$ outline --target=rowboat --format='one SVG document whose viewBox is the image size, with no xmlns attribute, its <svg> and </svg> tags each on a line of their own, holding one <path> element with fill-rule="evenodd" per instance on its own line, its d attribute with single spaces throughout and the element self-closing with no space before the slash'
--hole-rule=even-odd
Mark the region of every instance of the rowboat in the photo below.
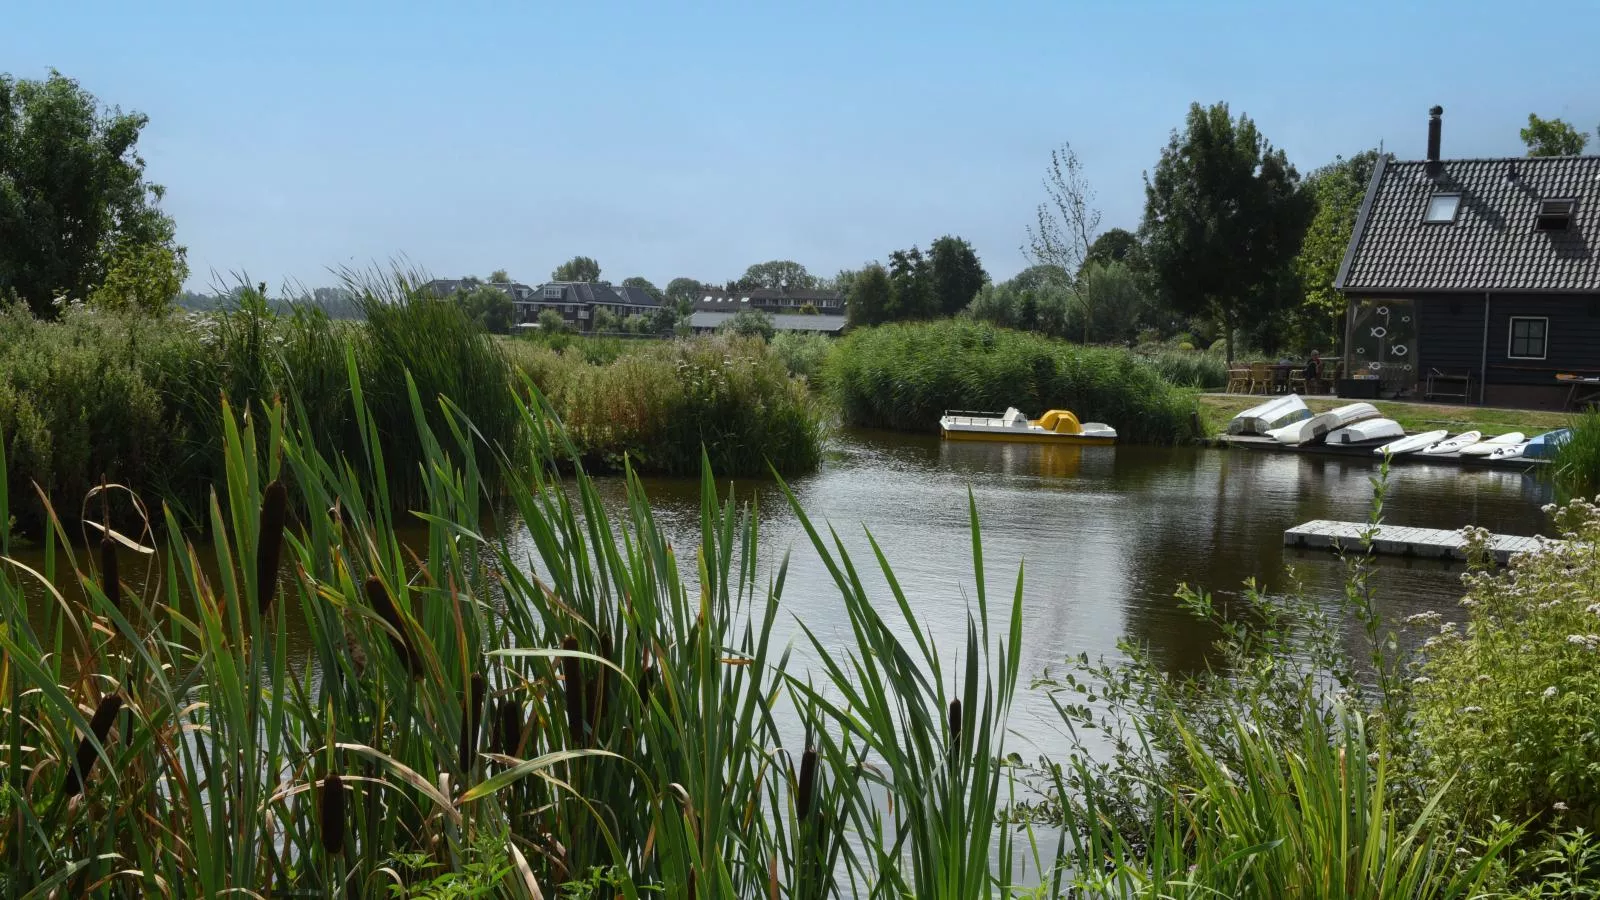
<svg viewBox="0 0 1600 900">
<path fill-rule="evenodd" d="M 1015 408 L 1009 408 L 1002 414 L 947 411 L 940 419 L 941 436 L 947 440 L 1047 443 L 1055 444 L 1106 445 L 1115 443 L 1117 432 L 1104 423 L 1081 423 L 1071 411 L 1049 410 L 1039 420 L 1031 420 Z"/>
<path fill-rule="evenodd" d="M 1405 437 L 1391 442 L 1374 449 L 1373 454 L 1381 456 L 1399 456 L 1420 451 L 1448 437 L 1448 432 L 1444 430 L 1435 430 Z"/>
<path fill-rule="evenodd" d="M 1373 418 L 1362 420 L 1330 432 L 1325 437 L 1327 445 L 1342 445 L 1365 444 L 1381 441 L 1387 443 L 1404 436 L 1404 429 L 1395 420 L 1384 418 Z"/>
<path fill-rule="evenodd" d="M 1288 394 L 1268 401 L 1237 414 L 1228 424 L 1227 430 L 1230 435 L 1261 435 L 1295 422 L 1311 418 L 1311 412 L 1298 394 Z"/>
<path fill-rule="evenodd" d="M 1541 434 L 1531 439 L 1527 444 L 1522 454 L 1524 457 L 1538 459 L 1553 459 L 1557 454 L 1561 445 L 1571 438 L 1572 434 L 1571 429 L 1563 428 Z"/>
<path fill-rule="evenodd" d="M 1268 434 L 1280 443 L 1297 446 L 1313 443 L 1331 432 L 1367 419 L 1379 418 L 1379 412 L 1372 404 L 1361 402 L 1338 407 L 1334 409 L 1268 432 Z"/>
<path fill-rule="evenodd" d="M 1421 451 L 1425 455 L 1451 454 L 1459 451 L 1478 442 L 1482 436 L 1481 432 L 1477 430 L 1471 430 L 1460 434 L 1452 438 L 1443 439 Z"/>
<path fill-rule="evenodd" d="M 1484 439 L 1473 445 L 1464 448 L 1459 452 L 1464 456 L 1488 456 L 1501 449 L 1522 444 L 1526 439 L 1522 432 L 1511 432 L 1501 435 Z"/>
</svg>

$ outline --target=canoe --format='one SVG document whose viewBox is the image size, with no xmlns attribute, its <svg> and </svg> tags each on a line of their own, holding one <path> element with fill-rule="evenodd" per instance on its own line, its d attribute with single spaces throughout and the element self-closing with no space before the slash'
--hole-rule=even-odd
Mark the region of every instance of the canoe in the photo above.
<svg viewBox="0 0 1600 900">
<path fill-rule="evenodd" d="M 1527 439 L 1522 432 L 1511 432 L 1505 434 L 1484 439 L 1473 445 L 1464 448 L 1459 452 L 1464 456 L 1489 456 L 1497 450 L 1510 446 L 1520 445 Z"/>
<path fill-rule="evenodd" d="M 1448 437 L 1448 432 L 1444 430 L 1435 430 L 1405 437 L 1374 449 L 1374 455 L 1381 455 L 1398 456 L 1421 451 Z"/>
<path fill-rule="evenodd" d="M 1239 413 L 1228 423 L 1227 432 L 1233 435 L 1263 435 L 1274 429 L 1310 418 L 1312 414 L 1298 394 L 1288 394 L 1268 401 Z"/>
<path fill-rule="evenodd" d="M 1561 445 L 1571 438 L 1572 434 L 1571 429 L 1563 428 L 1541 434 L 1531 439 L 1526 446 L 1522 454 L 1524 457 L 1538 459 L 1553 459 L 1557 454 Z"/>
<path fill-rule="evenodd" d="M 1526 448 L 1528 447 L 1530 442 L 1524 442 L 1513 445 L 1508 445 L 1495 450 L 1489 454 L 1489 458 L 1493 460 L 1503 460 L 1519 458 L 1525 455 Z"/>
<path fill-rule="evenodd" d="M 1460 434 L 1452 438 L 1443 439 L 1419 452 L 1425 455 L 1447 454 L 1455 453 L 1478 442 L 1482 436 L 1481 432 L 1477 430 L 1471 430 Z"/>
<path fill-rule="evenodd" d="M 948 411 L 940 419 L 941 436 L 947 440 L 1094 445 L 1114 444 L 1118 433 L 1108 425 L 1092 422 L 1082 423 L 1068 410 L 1048 410 L 1039 420 L 1031 420 L 1015 408 L 1010 408 L 1002 415 Z"/>
<path fill-rule="evenodd" d="M 1364 420 L 1378 418 L 1380 414 L 1372 404 L 1363 402 L 1342 406 L 1275 430 L 1268 434 L 1282 444 L 1300 446 L 1313 443 L 1329 433 Z"/>
<path fill-rule="evenodd" d="M 1329 432 L 1325 439 L 1328 445 L 1346 445 L 1367 444 L 1379 441 L 1387 443 L 1404 436 L 1404 429 L 1395 420 L 1384 418 L 1369 418 Z"/>
</svg>

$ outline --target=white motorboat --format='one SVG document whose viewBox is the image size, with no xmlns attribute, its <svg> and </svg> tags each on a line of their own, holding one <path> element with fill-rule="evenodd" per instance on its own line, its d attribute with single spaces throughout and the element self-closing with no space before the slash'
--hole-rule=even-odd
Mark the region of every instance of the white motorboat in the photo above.
<svg viewBox="0 0 1600 900">
<path fill-rule="evenodd" d="M 1374 449 L 1374 455 L 1381 455 L 1398 456 L 1421 451 L 1448 437 L 1448 432 L 1444 430 L 1435 430 L 1405 437 Z"/>
<path fill-rule="evenodd" d="M 1278 429 L 1268 433 L 1278 442 L 1289 445 L 1301 446 L 1315 442 L 1332 432 L 1364 420 L 1378 418 L 1380 414 L 1372 404 L 1361 402 L 1339 407 Z"/>
<path fill-rule="evenodd" d="M 1427 455 L 1431 455 L 1455 453 L 1478 442 L 1483 437 L 1479 430 L 1471 430 L 1460 434 L 1452 438 L 1443 439 L 1423 449 L 1421 453 Z"/>
<path fill-rule="evenodd" d="M 1392 419 L 1382 418 L 1368 418 L 1329 432 L 1325 439 L 1328 445 L 1348 445 L 1367 444 L 1381 441 L 1387 443 L 1404 436 L 1404 428 Z"/>
<path fill-rule="evenodd" d="M 1505 434 L 1484 439 L 1463 449 L 1459 452 L 1464 456 L 1488 456 L 1501 449 L 1522 444 L 1527 440 L 1523 432 L 1511 432 Z"/>
<path fill-rule="evenodd" d="M 1495 450 L 1488 457 L 1493 460 L 1508 460 L 1522 457 L 1532 444 L 1530 440 L 1518 444 L 1505 446 Z"/>
<path fill-rule="evenodd" d="M 1230 435 L 1263 435 L 1274 429 L 1310 418 L 1312 414 L 1298 394 L 1288 394 L 1268 401 L 1239 413 L 1229 422 L 1227 430 Z"/>
</svg>

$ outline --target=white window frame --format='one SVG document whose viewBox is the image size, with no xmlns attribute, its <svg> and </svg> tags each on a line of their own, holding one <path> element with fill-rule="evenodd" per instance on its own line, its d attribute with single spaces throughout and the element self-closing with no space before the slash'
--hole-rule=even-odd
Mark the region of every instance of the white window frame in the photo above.
<svg viewBox="0 0 1600 900">
<path fill-rule="evenodd" d="M 1507 359 L 1536 360 L 1547 360 L 1550 338 L 1549 318 L 1542 316 L 1510 316 L 1508 322 Z M 1543 323 L 1542 354 L 1537 356 L 1522 356 L 1514 355 L 1512 351 L 1515 340 L 1515 324 L 1520 321 L 1537 321 Z"/>
<path fill-rule="evenodd" d="M 1463 197 L 1461 192 L 1444 191 L 1430 195 L 1424 209 L 1423 224 L 1434 225 L 1450 225 L 1455 223 L 1458 218 Z M 1447 219 L 1435 219 L 1428 216 L 1436 199 L 1453 198 L 1455 202 L 1451 209 L 1451 216 Z"/>
</svg>

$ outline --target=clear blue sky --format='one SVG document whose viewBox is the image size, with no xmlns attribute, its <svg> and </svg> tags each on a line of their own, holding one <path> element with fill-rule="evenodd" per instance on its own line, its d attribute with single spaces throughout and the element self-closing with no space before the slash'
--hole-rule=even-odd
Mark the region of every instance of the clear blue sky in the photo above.
<svg viewBox="0 0 1600 900">
<path fill-rule="evenodd" d="M 499 266 L 532 283 L 574 253 L 597 257 L 607 277 L 728 279 L 755 261 L 791 257 L 823 275 L 950 232 L 971 239 L 992 275 L 1005 278 L 1026 264 L 1020 251 L 1052 146 L 1071 141 L 1096 188 L 1107 226 L 1136 227 L 1143 204 L 1142 178 L 1191 101 L 1224 101 L 1250 116 L 1302 171 L 1379 143 L 1404 158 L 1424 155 L 1426 108 L 1443 104 L 1446 156 L 1519 154 L 1518 130 L 1529 112 L 1564 117 L 1593 134 L 1600 112 L 1591 42 L 1600 31 L 1600 3 L 1539 5 L 1478 2 L 1273 4 L 1237 2 L 838 3 L 421 3 L 277 2 L 244 12 L 231 3 L 11 3 L 0 25 L 0 70 L 31 78 L 58 67 L 107 102 L 151 116 L 140 149 L 189 250 L 192 288 L 212 285 L 214 272 L 247 271 L 254 280 L 331 284 L 328 267 L 404 257 L 435 275 L 485 274 Z"/>
</svg>

